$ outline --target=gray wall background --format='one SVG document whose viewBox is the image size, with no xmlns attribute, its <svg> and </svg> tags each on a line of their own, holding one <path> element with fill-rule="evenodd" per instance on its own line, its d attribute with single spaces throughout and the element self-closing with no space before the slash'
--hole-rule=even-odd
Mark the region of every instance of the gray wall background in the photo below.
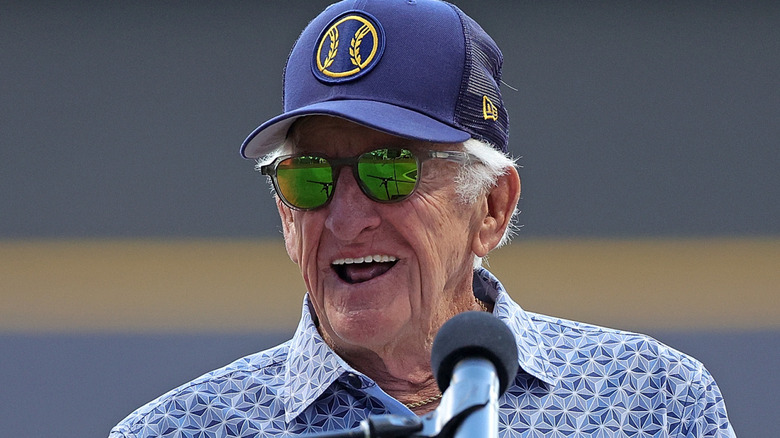
<svg viewBox="0 0 780 438">
<path fill-rule="evenodd" d="M 0 238 L 58 237 L 223 237 L 278 236 L 277 218 L 264 181 L 236 152 L 246 133 L 281 110 L 281 74 L 285 58 L 298 33 L 326 2 L 306 0 L 246 2 L 2 2 L 0 14 Z M 523 165 L 522 233 L 526 236 L 717 236 L 776 235 L 780 230 L 780 190 L 778 141 L 780 128 L 780 3 L 772 1 L 719 2 L 519 1 L 458 1 L 460 7 L 479 21 L 501 46 L 505 55 L 504 81 L 518 90 L 503 88 L 512 123 L 510 147 Z"/>
</svg>

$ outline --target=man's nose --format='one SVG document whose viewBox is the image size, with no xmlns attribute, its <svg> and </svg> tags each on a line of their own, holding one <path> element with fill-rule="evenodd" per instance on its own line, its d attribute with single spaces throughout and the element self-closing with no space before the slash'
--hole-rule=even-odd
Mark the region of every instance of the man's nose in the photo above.
<svg viewBox="0 0 780 438">
<path fill-rule="evenodd" d="M 379 226 L 381 219 L 376 209 L 378 204 L 366 196 L 360 188 L 352 172 L 347 166 L 339 171 L 332 199 L 327 206 L 328 214 L 325 224 L 326 228 L 336 237 L 344 241 L 353 241 L 364 231 L 373 229 Z"/>
</svg>

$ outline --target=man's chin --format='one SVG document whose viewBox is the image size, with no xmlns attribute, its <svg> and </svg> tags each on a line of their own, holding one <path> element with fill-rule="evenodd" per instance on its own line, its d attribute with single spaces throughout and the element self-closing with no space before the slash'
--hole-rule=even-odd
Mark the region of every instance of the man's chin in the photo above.
<svg viewBox="0 0 780 438">
<path fill-rule="evenodd" d="M 374 350 L 382 348 L 397 341 L 402 325 L 396 320 L 387 317 L 387 312 L 375 311 L 356 311 L 347 316 L 336 317 L 330 328 L 335 336 L 332 340 L 339 346 L 349 348 L 358 348 Z"/>
</svg>

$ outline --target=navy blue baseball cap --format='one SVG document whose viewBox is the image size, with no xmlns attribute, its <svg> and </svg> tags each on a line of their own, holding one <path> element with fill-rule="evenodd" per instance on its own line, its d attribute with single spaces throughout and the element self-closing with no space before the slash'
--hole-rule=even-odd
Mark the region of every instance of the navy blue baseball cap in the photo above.
<svg viewBox="0 0 780 438">
<path fill-rule="evenodd" d="M 500 92 L 502 54 L 494 41 L 477 23 L 452 4 L 438 0 L 345 0 L 330 6 L 307 25 L 291 51 L 284 72 L 284 113 L 267 121 L 254 130 L 241 145 L 241 154 L 246 158 L 259 158 L 281 145 L 295 119 L 310 115 L 326 115 L 338 117 L 390 134 L 411 139 L 441 143 L 457 143 L 473 138 L 488 142 L 497 150 L 507 153 L 508 117 Z"/>
</svg>

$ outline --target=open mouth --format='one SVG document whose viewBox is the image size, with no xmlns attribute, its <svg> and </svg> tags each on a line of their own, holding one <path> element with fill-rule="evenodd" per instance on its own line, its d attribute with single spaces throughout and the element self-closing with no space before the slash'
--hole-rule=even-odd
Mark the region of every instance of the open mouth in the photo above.
<svg viewBox="0 0 780 438">
<path fill-rule="evenodd" d="M 395 257 L 386 255 L 373 255 L 365 257 L 337 259 L 332 264 L 333 269 L 342 280 L 350 284 L 356 284 L 371 280 L 382 275 L 392 268 L 398 260 Z"/>
</svg>

